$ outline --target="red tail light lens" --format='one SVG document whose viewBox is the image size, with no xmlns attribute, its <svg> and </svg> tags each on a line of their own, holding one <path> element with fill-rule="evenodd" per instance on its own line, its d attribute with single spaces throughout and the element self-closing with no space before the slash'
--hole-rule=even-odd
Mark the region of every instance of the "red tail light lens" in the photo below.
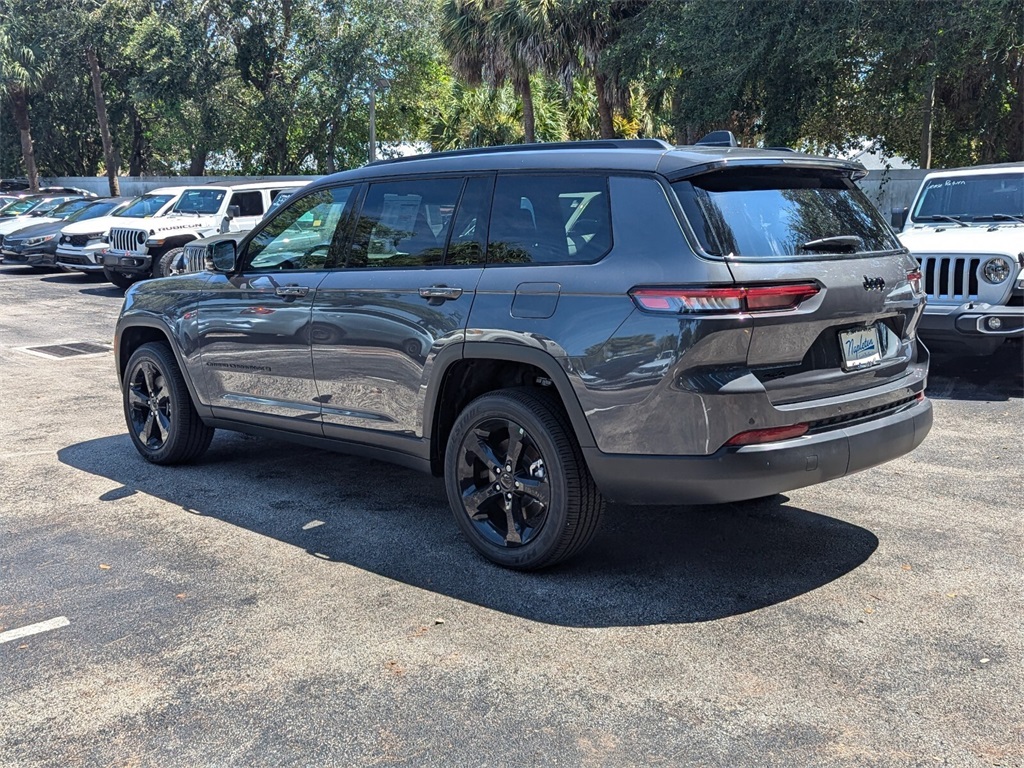
<svg viewBox="0 0 1024 768">
<path fill-rule="evenodd" d="M 921 293 L 921 287 L 922 273 L 920 269 L 907 272 L 907 279 L 912 289 L 916 293 Z"/>
<path fill-rule="evenodd" d="M 820 287 L 813 283 L 764 286 L 707 288 L 643 288 L 631 290 L 630 295 L 639 308 L 650 311 L 677 313 L 717 314 L 724 313 L 778 311 L 792 310 L 808 299 L 819 293 Z"/>
<path fill-rule="evenodd" d="M 738 446 L 758 444 L 794 438 L 804 435 L 809 429 L 808 423 L 789 426 L 751 430 L 737 434 L 724 444 L 728 446 Z"/>
</svg>

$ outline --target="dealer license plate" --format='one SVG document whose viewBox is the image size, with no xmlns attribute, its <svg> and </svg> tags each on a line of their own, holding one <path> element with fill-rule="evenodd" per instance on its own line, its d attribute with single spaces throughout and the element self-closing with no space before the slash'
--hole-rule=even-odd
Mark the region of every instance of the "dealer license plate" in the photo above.
<svg viewBox="0 0 1024 768">
<path fill-rule="evenodd" d="M 839 339 L 843 361 L 843 367 L 847 370 L 873 364 L 879 361 L 881 357 L 878 331 L 877 326 L 873 325 L 867 328 L 839 332 Z"/>
</svg>

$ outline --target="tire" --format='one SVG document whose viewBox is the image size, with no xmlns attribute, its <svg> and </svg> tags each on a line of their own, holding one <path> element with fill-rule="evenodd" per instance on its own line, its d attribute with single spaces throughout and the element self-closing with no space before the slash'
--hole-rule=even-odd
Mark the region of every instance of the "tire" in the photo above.
<svg viewBox="0 0 1024 768">
<path fill-rule="evenodd" d="M 126 289 L 140 278 L 112 270 L 104 266 L 103 274 L 107 280 L 116 286 L 122 289 Z"/>
<path fill-rule="evenodd" d="M 450 506 L 460 530 L 471 545 L 486 558 L 502 566 L 520 570 L 533 570 L 547 567 L 580 553 L 593 538 L 604 510 L 604 502 L 588 470 L 565 413 L 554 399 L 527 389 L 506 389 L 484 395 L 471 402 L 459 415 L 450 434 L 445 455 L 444 478 Z"/>
<path fill-rule="evenodd" d="M 128 360 L 123 386 L 123 409 L 130 437 L 141 455 L 149 462 L 162 465 L 186 463 L 201 457 L 209 446 L 214 434 L 214 429 L 204 424 L 195 409 L 182 374 L 171 350 L 165 343 L 152 342 L 141 345 Z"/>
<path fill-rule="evenodd" d="M 177 247 L 169 250 L 154 259 L 153 274 L 153 278 L 166 277 L 170 275 L 170 268 L 172 261 L 185 249 L 182 247 Z"/>
</svg>

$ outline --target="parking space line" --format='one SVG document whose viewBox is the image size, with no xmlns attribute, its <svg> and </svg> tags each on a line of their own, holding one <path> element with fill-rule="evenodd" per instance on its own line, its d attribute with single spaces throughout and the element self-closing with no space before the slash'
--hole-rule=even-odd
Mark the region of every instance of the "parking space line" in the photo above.
<svg viewBox="0 0 1024 768">
<path fill-rule="evenodd" d="M 0 644 L 6 643 L 36 634 L 60 628 L 69 625 L 70 621 L 65 616 L 61 616 L 49 620 L 29 625 L 19 628 L 0 633 Z"/>
</svg>

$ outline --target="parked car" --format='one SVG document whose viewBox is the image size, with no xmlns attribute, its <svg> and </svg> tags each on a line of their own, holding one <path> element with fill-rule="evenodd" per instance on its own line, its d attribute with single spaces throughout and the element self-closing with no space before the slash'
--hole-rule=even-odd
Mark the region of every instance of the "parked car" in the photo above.
<svg viewBox="0 0 1024 768">
<path fill-rule="evenodd" d="M 225 240 L 232 240 L 238 244 L 249 230 L 230 232 L 214 235 L 196 240 L 184 245 L 179 253 L 173 258 L 168 260 L 166 274 L 175 275 L 199 272 L 203 271 L 210 248 L 216 243 Z M 269 218 L 294 194 L 302 187 L 296 187 L 281 190 L 274 197 L 263 218 Z"/>
<path fill-rule="evenodd" d="M 18 229 L 29 217 L 40 217 L 45 216 L 60 204 L 72 200 L 81 198 L 75 195 L 66 195 L 39 194 L 37 195 L 27 195 L 9 203 L 0 212 L 0 235 Z"/>
<path fill-rule="evenodd" d="M 982 355 L 992 354 L 1005 343 L 1020 344 L 1024 336 L 1024 162 L 935 172 L 926 176 L 910 209 L 893 210 L 893 224 L 903 230 L 898 237 L 920 262 L 928 300 L 920 326 L 920 335 L 928 344 L 954 351 Z"/>
<path fill-rule="evenodd" d="M 68 202 L 54 211 L 55 220 L 26 227 L 0 239 L 0 249 L 5 264 L 21 264 L 36 269 L 56 268 L 56 250 L 62 229 L 69 225 L 111 215 L 126 207 L 134 198 L 121 197 L 117 198 L 84 199 Z"/>
<path fill-rule="evenodd" d="M 592 540 L 606 499 L 622 503 L 687 504 L 737 501 L 774 494 L 857 472 L 912 451 L 931 429 L 931 403 L 924 395 L 929 355 L 915 335 L 924 300 L 919 267 L 853 182 L 864 170 L 859 164 L 786 152 L 712 146 L 672 147 L 656 139 L 537 145 L 459 151 L 376 163 L 315 181 L 238 242 L 228 238 L 213 245 L 209 271 L 138 283 L 127 291 L 115 333 L 115 354 L 129 436 L 145 460 L 171 465 L 202 457 L 216 427 L 288 439 L 387 460 L 443 476 L 456 524 L 477 552 L 504 566 L 531 570 L 571 557 Z M 403 332 L 422 342 L 418 355 L 402 343 Z"/>
<path fill-rule="evenodd" d="M 154 190 L 133 200 L 130 204 L 111 215 L 72 224 L 62 229 L 57 246 L 57 263 L 62 269 L 88 273 L 102 273 L 121 288 L 131 284 L 132 280 L 122 280 L 117 273 L 106 273 L 103 263 L 103 255 L 109 246 L 108 235 L 111 227 L 127 224 L 142 226 L 151 225 L 151 221 L 167 214 L 179 198 L 184 188 L 180 187 L 168 187 Z"/>
<path fill-rule="evenodd" d="M 283 190 L 303 186 L 306 181 L 271 181 L 232 184 L 222 182 L 183 189 L 177 202 L 161 221 L 145 227 L 113 226 L 110 233 L 110 246 L 104 254 L 104 268 L 108 279 L 122 287 L 137 280 L 168 275 L 171 265 L 186 243 L 220 232 L 249 230 L 259 221 L 274 199 Z"/>
</svg>

